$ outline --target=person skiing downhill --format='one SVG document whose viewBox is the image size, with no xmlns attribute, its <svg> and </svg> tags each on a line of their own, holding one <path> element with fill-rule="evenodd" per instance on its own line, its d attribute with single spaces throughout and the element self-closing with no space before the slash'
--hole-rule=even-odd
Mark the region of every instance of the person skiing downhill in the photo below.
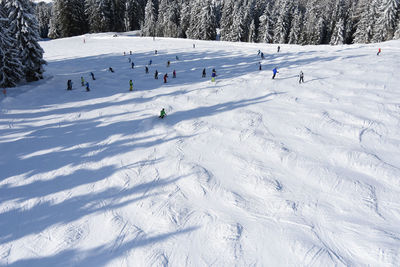
<svg viewBox="0 0 400 267">
<path fill-rule="evenodd" d="M 211 77 L 212 77 L 211 81 L 214 82 L 215 82 L 216 77 L 217 75 L 216 74 L 216 70 L 214 69 L 213 68 L 212 73 Z"/>
<path fill-rule="evenodd" d="M 163 119 L 167 114 L 166 113 L 164 108 L 161 109 L 163 110 L 161 110 L 159 118 Z"/>
<path fill-rule="evenodd" d="M 277 51 L 279 54 L 280 50 L 280 46 L 277 47 Z"/>
<path fill-rule="evenodd" d="M 149 61 L 149 66 L 153 65 L 152 64 L 152 60 Z"/>
<path fill-rule="evenodd" d="M 90 74 L 92 78 L 92 80 L 96 80 L 94 76 L 93 72 L 90 72 Z"/>
<path fill-rule="evenodd" d="M 166 72 L 163 78 L 164 79 L 164 83 L 167 83 L 167 80 L 168 76 Z"/>
<path fill-rule="evenodd" d="M 69 80 L 67 82 L 67 90 L 72 90 L 72 82 L 73 81 Z"/>
<path fill-rule="evenodd" d="M 112 67 L 109 67 L 109 71 L 113 73 L 114 73 L 114 69 L 113 71 Z"/>
<path fill-rule="evenodd" d="M 174 68 L 173 73 L 173 78 L 176 78 L 176 70 Z"/>
<path fill-rule="evenodd" d="M 85 86 L 85 82 L 83 77 L 81 75 L 81 85 L 84 86 Z"/>
<path fill-rule="evenodd" d="M 145 66 L 145 73 L 148 74 L 149 70 L 147 66 Z"/>
<path fill-rule="evenodd" d="M 299 84 L 304 83 L 304 75 L 302 71 L 300 71 L 299 78 Z"/>
<path fill-rule="evenodd" d="M 262 51 L 258 50 L 258 54 L 257 55 L 259 56 L 261 52 Z"/>
<path fill-rule="evenodd" d="M 206 76 L 206 70 L 204 67 L 202 73 L 202 78 L 205 78 Z"/>
<path fill-rule="evenodd" d="M 133 61 L 131 64 L 131 68 L 134 69 L 135 65 Z"/>
<path fill-rule="evenodd" d="M 167 67 L 170 67 L 170 61 L 168 59 L 167 63 Z"/>
<path fill-rule="evenodd" d="M 155 79 L 158 79 L 158 71 L 156 69 L 154 76 Z"/>
<path fill-rule="evenodd" d="M 265 60 L 263 59 L 265 59 L 264 55 L 265 54 L 261 52 L 261 59 Z"/>
<path fill-rule="evenodd" d="M 381 48 L 379 48 L 378 51 L 377 55 L 379 56 L 381 52 Z"/>
<path fill-rule="evenodd" d="M 277 68 L 276 66 L 273 70 L 273 74 L 272 79 L 274 79 L 277 73 L 279 73 L 277 69 Z"/>
<path fill-rule="evenodd" d="M 262 70 L 262 66 L 260 61 L 259 63 L 259 68 L 260 72 Z"/>
<path fill-rule="evenodd" d="M 86 82 L 86 91 L 89 92 L 90 91 L 89 84 L 90 83 Z"/>
<path fill-rule="evenodd" d="M 130 91 L 134 90 L 133 89 L 133 83 L 131 79 L 129 82 L 130 87 Z"/>
</svg>

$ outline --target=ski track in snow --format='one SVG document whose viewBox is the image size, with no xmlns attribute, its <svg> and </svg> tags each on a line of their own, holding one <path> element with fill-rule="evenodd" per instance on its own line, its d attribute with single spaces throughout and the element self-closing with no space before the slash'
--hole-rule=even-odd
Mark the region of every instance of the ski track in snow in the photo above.
<svg viewBox="0 0 400 267">
<path fill-rule="evenodd" d="M 400 145 L 399 62 L 399 40 L 380 44 L 384 53 L 379 57 L 375 56 L 376 45 L 329 46 L 298 46 L 282 45 L 282 53 L 276 54 L 276 45 L 216 42 L 124 36 L 113 38 L 111 33 L 89 35 L 78 37 L 42 42 L 48 63 L 45 80 L 8 90 L 10 95 L 0 101 L 0 243 L 0 265 L 5 266 L 400 266 L 400 156 Z M 264 51 L 263 70 L 258 70 L 257 49 Z M 177 79 L 170 77 L 164 85 L 161 78 L 165 72 L 171 73 L 174 68 L 177 72 Z M 81 75 L 90 82 L 91 92 L 87 93 L 80 85 Z M 305 74 L 305 83 L 299 86 L 297 76 L 301 69 Z M 217 82 L 211 83 L 210 77 L 212 67 L 217 70 Z M 67 79 L 72 79 L 74 91 L 65 91 Z M 168 116 L 162 120 L 156 117 L 163 106 Z M 277 79 L 271 80 L 271 68 L 279 67 Z M 144 66 L 153 59 L 149 74 L 144 74 Z M 129 92 L 129 79 L 134 82 L 134 92 Z M 202 68 L 207 68 L 207 78 L 201 78 Z M 156 68 L 160 76 L 159 81 L 152 78 Z M 135 63 L 135 69 L 130 69 L 129 56 Z M 89 74 L 92 70 L 97 80 L 92 81 Z M 115 73 L 107 72 L 109 66 L 114 67 Z M 166 61 L 171 59 L 171 67 L 166 67 Z M 133 55 L 122 56 L 131 50 Z"/>
</svg>

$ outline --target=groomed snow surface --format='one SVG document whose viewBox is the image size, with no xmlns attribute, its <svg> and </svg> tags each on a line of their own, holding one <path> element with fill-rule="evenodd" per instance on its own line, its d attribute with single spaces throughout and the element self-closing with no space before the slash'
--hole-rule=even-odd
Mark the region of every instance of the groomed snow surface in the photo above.
<svg viewBox="0 0 400 267">
<path fill-rule="evenodd" d="M 277 45 L 201 41 L 137 37 L 107 33 L 41 42 L 48 62 L 44 80 L 8 90 L 8 95 L 0 103 L 0 266 L 301 266 L 400 266 L 400 41 L 371 45 L 333 46 L 301 46 L 281 45 L 281 53 L 276 52 Z M 266 57 L 259 72 L 257 52 L 259 48 Z M 81 75 L 90 83 L 91 92 L 86 92 L 80 83 Z M 301 69 L 305 75 L 305 84 L 298 85 L 298 75 Z M 212 67 L 218 72 L 216 84 L 210 81 Z M 162 120 L 157 117 L 164 106 L 168 116 Z M 73 81 L 73 91 L 66 91 L 68 78 Z M 149 60 L 154 61 L 146 75 L 144 69 Z M 279 72 L 275 80 L 270 79 L 275 66 Z M 129 91 L 129 79 L 133 79 L 134 91 Z M 207 69 L 207 78 L 201 78 L 202 68 Z M 158 81 L 153 78 L 156 68 L 160 72 Z M 169 76 L 167 85 L 162 78 L 166 71 Z M 131 68 L 128 58 L 133 60 L 135 68 Z M 90 72 L 94 73 L 96 80 L 91 81 Z M 383 54 L 375 55 L 380 46 Z M 178 78 L 172 79 L 173 68 Z M 116 72 L 108 72 L 110 65 Z"/>
</svg>

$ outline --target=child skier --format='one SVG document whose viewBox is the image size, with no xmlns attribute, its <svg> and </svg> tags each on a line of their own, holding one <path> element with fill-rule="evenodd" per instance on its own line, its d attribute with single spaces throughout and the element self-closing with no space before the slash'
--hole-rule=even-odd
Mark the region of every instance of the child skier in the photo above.
<svg viewBox="0 0 400 267">
<path fill-rule="evenodd" d="M 95 79 L 93 72 L 90 72 L 90 74 L 92 78 L 92 80 L 96 80 Z"/>
<path fill-rule="evenodd" d="M 262 70 L 262 66 L 260 61 L 259 63 L 259 68 L 260 72 Z"/>
<path fill-rule="evenodd" d="M 158 71 L 156 69 L 154 76 L 155 79 L 158 79 Z"/>
<path fill-rule="evenodd" d="M 130 87 L 130 91 L 133 91 L 133 83 L 131 79 L 129 82 Z"/>
<path fill-rule="evenodd" d="M 85 84 L 84 78 L 81 76 L 81 85 L 84 86 Z"/>
<path fill-rule="evenodd" d="M 133 70 L 135 65 L 133 61 L 131 64 L 131 67 Z"/>
<path fill-rule="evenodd" d="M 90 83 L 86 82 L 86 91 L 89 92 L 90 91 L 89 84 Z"/>
<path fill-rule="evenodd" d="M 207 77 L 206 76 L 206 70 L 207 69 L 203 68 L 202 75 L 203 78 Z"/>
<path fill-rule="evenodd" d="M 212 71 L 212 76 L 210 77 L 212 77 L 211 81 L 214 82 L 215 82 L 215 79 L 217 75 L 216 76 L 216 71 L 214 68 Z"/>
<path fill-rule="evenodd" d="M 302 71 L 300 71 L 299 78 L 299 84 L 304 83 L 304 75 Z"/>
<path fill-rule="evenodd" d="M 378 51 L 377 55 L 379 56 L 381 52 L 381 48 L 379 48 Z"/>
<path fill-rule="evenodd" d="M 147 66 L 145 66 L 145 73 L 148 74 L 149 70 Z"/>
<path fill-rule="evenodd" d="M 162 119 L 167 115 L 164 108 L 161 109 L 163 110 L 161 110 L 159 118 L 163 118 Z"/>
<path fill-rule="evenodd" d="M 277 71 L 277 67 L 276 66 L 273 70 L 273 74 L 272 79 L 274 79 L 277 73 L 280 73 Z"/>
<path fill-rule="evenodd" d="M 173 78 L 176 78 L 176 70 L 174 68 L 173 73 Z"/>
<path fill-rule="evenodd" d="M 152 60 L 149 61 L 149 66 L 153 65 L 152 64 Z"/>
<path fill-rule="evenodd" d="M 166 72 L 163 78 L 164 79 L 164 83 L 167 83 L 167 80 L 168 76 Z"/>
</svg>

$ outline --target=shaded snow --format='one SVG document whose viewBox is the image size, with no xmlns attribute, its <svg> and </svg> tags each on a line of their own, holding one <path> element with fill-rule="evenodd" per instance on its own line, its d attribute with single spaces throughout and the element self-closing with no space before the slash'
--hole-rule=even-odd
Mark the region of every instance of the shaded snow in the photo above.
<svg viewBox="0 0 400 267">
<path fill-rule="evenodd" d="M 376 57 L 377 45 L 327 46 L 298 46 L 282 45 L 279 55 L 274 45 L 143 38 L 106 33 L 42 42 L 48 64 L 45 80 L 11 89 L 0 105 L 0 265 L 21 266 L 369 266 L 400 266 L 400 75 L 400 41 L 381 43 L 382 55 Z M 257 49 L 264 51 L 263 71 L 258 71 Z M 91 92 L 86 92 L 80 85 L 81 75 L 90 82 Z M 123 52 L 131 51 L 135 66 L 133 70 Z M 156 117 L 163 106 L 169 115 L 162 121 Z M 217 83 L 210 83 L 211 68 L 217 69 Z M 302 69 L 306 83 L 299 85 L 297 76 Z M 279 72 L 276 80 L 271 80 L 272 70 L 277 65 Z M 66 91 L 67 79 L 73 80 L 73 91 Z M 144 74 L 144 67 L 151 58 L 150 74 Z M 162 76 L 167 71 L 169 75 L 168 83 L 163 85 Z M 202 68 L 207 68 L 207 78 L 201 79 Z M 160 73 L 158 81 L 152 77 L 156 68 Z M 134 83 L 134 92 L 129 92 L 129 79 Z M 98 79 L 92 81 L 89 74 L 92 70 Z M 172 69 L 177 70 L 177 79 L 172 79 Z M 106 71 L 111 65 L 116 73 Z M 167 59 L 172 65 L 166 68 Z"/>
</svg>

